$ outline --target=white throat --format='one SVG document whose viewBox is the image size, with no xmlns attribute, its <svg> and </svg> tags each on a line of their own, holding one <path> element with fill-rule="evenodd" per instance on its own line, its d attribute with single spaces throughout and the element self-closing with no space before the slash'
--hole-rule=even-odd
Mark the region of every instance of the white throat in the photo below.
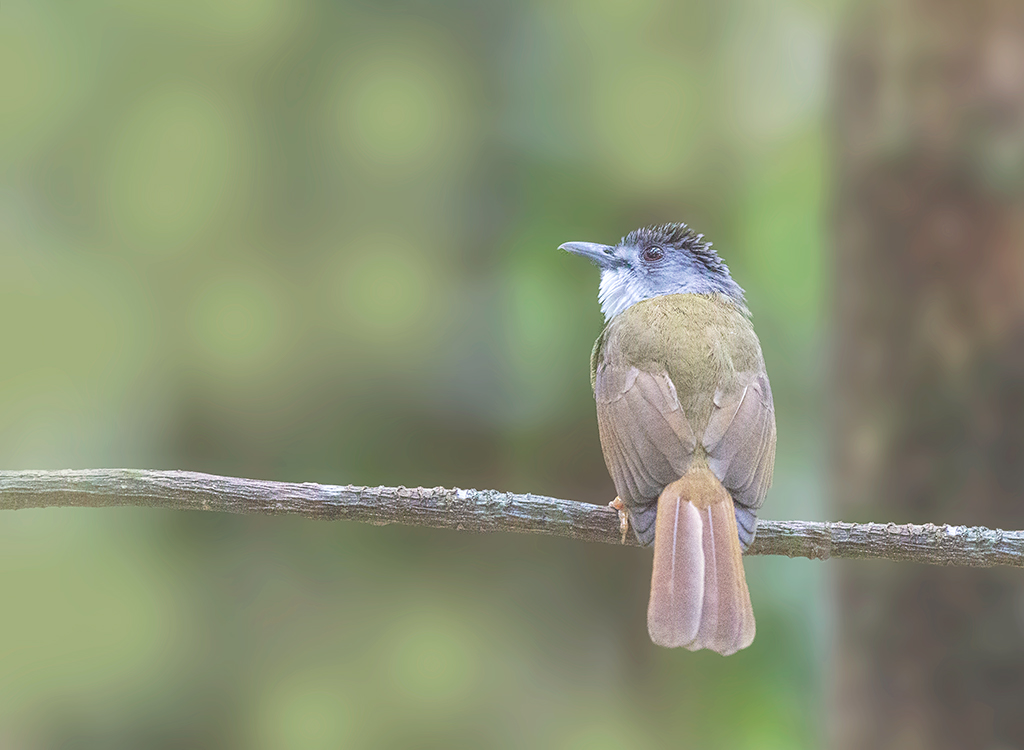
<svg viewBox="0 0 1024 750">
<path fill-rule="evenodd" d="M 601 273 L 599 291 L 599 300 L 606 323 L 617 315 L 638 302 L 650 296 L 640 289 L 636 281 L 636 276 L 630 272 L 626 266 L 610 269 L 603 269 Z"/>
<path fill-rule="evenodd" d="M 606 323 L 633 305 L 641 301 L 668 294 L 699 294 L 720 296 L 738 307 L 743 314 L 749 317 L 750 314 L 744 302 L 742 289 L 728 277 L 724 280 L 712 280 L 702 276 L 689 274 L 668 289 L 653 289 L 627 267 L 621 266 L 611 269 L 602 269 L 599 290 L 599 300 Z"/>
</svg>

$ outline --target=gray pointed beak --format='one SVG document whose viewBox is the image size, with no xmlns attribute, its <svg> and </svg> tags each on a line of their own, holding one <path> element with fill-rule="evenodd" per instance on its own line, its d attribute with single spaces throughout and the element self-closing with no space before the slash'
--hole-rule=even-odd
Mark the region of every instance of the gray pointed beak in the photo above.
<svg viewBox="0 0 1024 750">
<path fill-rule="evenodd" d="M 587 259 L 599 267 L 604 268 L 617 265 L 620 261 L 615 252 L 615 247 L 595 243 L 583 242 L 568 242 L 559 246 L 559 249 L 578 255 Z"/>
</svg>

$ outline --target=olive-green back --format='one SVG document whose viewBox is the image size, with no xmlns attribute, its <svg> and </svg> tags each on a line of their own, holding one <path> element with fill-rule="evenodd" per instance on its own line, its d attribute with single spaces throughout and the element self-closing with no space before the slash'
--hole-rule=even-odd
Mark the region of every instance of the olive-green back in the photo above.
<svg viewBox="0 0 1024 750">
<path fill-rule="evenodd" d="M 775 447 L 775 422 L 771 392 L 758 339 L 743 309 L 721 296 L 680 294 L 657 297 L 637 303 L 610 321 L 595 344 L 590 365 L 604 456 L 618 493 L 630 511 L 638 538 L 645 543 L 653 537 L 653 508 L 662 490 L 693 468 L 708 467 L 736 501 L 741 541 L 744 547 L 753 539 L 755 523 L 754 512 L 761 504 L 771 482 Z"/>
<path fill-rule="evenodd" d="M 748 317 L 740 308 L 720 295 L 677 294 L 657 297 L 637 303 L 612 320 L 595 343 L 591 359 L 591 384 L 595 385 L 598 364 L 604 354 L 614 351 L 618 363 L 646 370 L 656 367 L 667 371 L 694 432 L 700 437 L 710 416 L 713 394 L 739 372 L 764 371 L 764 362 L 759 342 Z"/>
</svg>

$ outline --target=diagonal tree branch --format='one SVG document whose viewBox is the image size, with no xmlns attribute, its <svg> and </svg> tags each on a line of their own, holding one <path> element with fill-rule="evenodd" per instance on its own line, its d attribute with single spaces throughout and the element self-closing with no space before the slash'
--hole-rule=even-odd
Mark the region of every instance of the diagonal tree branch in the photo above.
<svg viewBox="0 0 1024 750">
<path fill-rule="evenodd" d="M 217 476 L 193 472 L 120 469 L 48 471 L 0 471 L 0 511 L 28 508 L 130 506 L 253 514 L 290 514 L 325 520 L 343 519 L 379 525 L 400 524 L 483 532 L 506 531 L 552 535 L 597 542 L 621 544 L 617 512 L 606 506 L 528 494 L 441 488 L 367 487 L 288 483 Z M 1024 531 L 1003 531 L 979 527 L 758 520 L 756 540 L 746 554 L 813 558 L 876 558 L 934 564 L 985 567 L 1001 565 L 1024 567 Z M 629 533 L 625 543 L 636 546 L 635 538 Z"/>
</svg>

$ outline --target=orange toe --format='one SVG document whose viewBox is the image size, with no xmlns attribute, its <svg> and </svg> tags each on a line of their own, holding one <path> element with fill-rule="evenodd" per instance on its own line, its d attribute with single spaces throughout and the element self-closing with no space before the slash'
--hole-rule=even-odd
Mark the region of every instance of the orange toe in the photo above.
<svg viewBox="0 0 1024 750">
<path fill-rule="evenodd" d="M 609 503 L 609 506 L 615 509 L 618 513 L 620 525 L 621 537 L 621 543 L 625 545 L 627 535 L 629 528 L 629 517 L 625 505 L 618 496 L 614 500 Z"/>
</svg>

